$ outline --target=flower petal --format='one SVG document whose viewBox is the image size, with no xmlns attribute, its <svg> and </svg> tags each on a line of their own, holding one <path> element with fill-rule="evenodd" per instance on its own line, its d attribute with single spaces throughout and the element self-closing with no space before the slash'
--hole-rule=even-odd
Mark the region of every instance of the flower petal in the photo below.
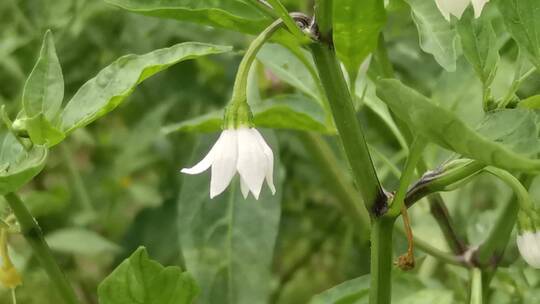
<svg viewBox="0 0 540 304">
<path fill-rule="evenodd" d="M 490 0 L 471 0 L 474 10 L 475 14 L 475 18 L 481 17 L 480 16 L 485 5 Z"/>
<path fill-rule="evenodd" d="M 273 195 L 276 193 L 276 189 L 274 185 L 273 179 L 274 159 L 273 151 L 272 150 L 266 142 L 262 135 L 261 135 L 259 131 L 253 128 L 251 131 L 258 140 L 260 146 L 261 146 L 264 153 L 266 157 L 267 165 L 267 169 L 265 174 L 266 176 L 266 181 Z"/>
<path fill-rule="evenodd" d="M 214 160 L 214 156 L 215 152 L 219 146 L 224 136 L 222 132 L 216 142 L 212 147 L 205 157 L 198 163 L 192 167 L 190 168 L 184 168 L 180 171 L 183 173 L 192 175 L 197 174 L 199 174 L 207 170 L 212 164 Z"/>
<path fill-rule="evenodd" d="M 210 197 L 213 198 L 224 191 L 230 183 L 236 172 L 236 164 L 238 159 L 237 138 L 237 134 L 235 130 L 224 130 L 222 133 L 222 137 L 216 148 L 212 165 L 210 189 Z"/>
<path fill-rule="evenodd" d="M 250 129 L 245 128 L 237 129 L 238 135 L 238 156 L 237 169 L 241 177 L 257 200 L 259 197 L 267 169 L 267 159 L 257 137 L 252 133 Z"/>
<path fill-rule="evenodd" d="M 437 6 L 444 17 L 447 21 L 450 21 L 450 13 L 458 18 L 461 18 L 462 15 L 465 10 L 469 4 L 471 0 L 435 0 Z"/>
<path fill-rule="evenodd" d="M 244 199 L 248 199 L 247 198 L 249 194 L 249 188 L 247 184 L 243 179 L 244 178 L 240 177 L 240 181 L 242 196 L 243 194 Z"/>
<path fill-rule="evenodd" d="M 518 235 L 517 240 L 517 245 L 520 253 L 523 259 L 531 266 L 535 268 L 540 268 L 540 236 L 538 233 L 526 232 L 521 235 Z"/>
</svg>

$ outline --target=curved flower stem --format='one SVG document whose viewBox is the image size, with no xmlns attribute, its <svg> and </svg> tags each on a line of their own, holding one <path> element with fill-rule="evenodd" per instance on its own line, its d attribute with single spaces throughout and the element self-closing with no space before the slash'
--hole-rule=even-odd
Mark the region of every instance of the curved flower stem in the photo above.
<svg viewBox="0 0 540 304">
<path fill-rule="evenodd" d="M 246 102 L 247 100 L 246 91 L 247 93 L 247 82 L 250 68 L 252 64 L 255 59 L 258 52 L 262 47 L 271 37 L 277 30 L 283 26 L 283 21 L 280 19 L 275 21 L 262 32 L 257 37 L 250 45 L 243 58 L 239 66 L 236 76 L 234 84 L 231 102 Z"/>
<path fill-rule="evenodd" d="M 513 177 L 507 177 L 519 191 L 515 191 L 513 196 L 501 210 L 492 229 L 484 242 L 479 248 L 476 253 L 476 258 L 481 266 L 482 265 L 491 266 L 492 271 L 496 269 L 503 255 L 518 217 L 520 203 L 518 202 L 523 199 L 522 197 L 526 192 L 528 197 L 527 189 L 532 182 L 533 176 L 531 175 L 525 175 L 518 180 Z M 498 169 L 489 171 L 490 167 L 487 171 L 493 174 L 501 169 Z M 518 192 L 522 192 L 521 196 Z M 507 174 L 511 174 L 505 171 Z"/>
<path fill-rule="evenodd" d="M 278 0 L 266 0 L 274 9 L 290 32 L 294 35 L 296 39 L 299 39 L 299 42 L 309 42 L 309 38 L 302 32 L 293 19 L 289 14 L 289 13 L 283 4 Z"/>
<path fill-rule="evenodd" d="M 32 248 L 34 254 L 49 277 L 53 285 L 67 304 L 78 304 L 79 302 L 73 289 L 56 262 L 47 244 L 44 239 L 42 231 L 40 227 L 29 211 L 19 197 L 14 193 L 9 193 L 4 196 L 18 221 L 21 228 L 21 232 Z"/>
</svg>

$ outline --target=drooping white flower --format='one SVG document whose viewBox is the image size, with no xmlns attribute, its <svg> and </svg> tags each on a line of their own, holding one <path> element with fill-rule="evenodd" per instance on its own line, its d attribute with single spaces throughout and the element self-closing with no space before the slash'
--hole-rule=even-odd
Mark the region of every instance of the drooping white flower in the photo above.
<svg viewBox="0 0 540 304">
<path fill-rule="evenodd" d="M 489 0 L 435 0 L 437 6 L 442 14 L 446 20 L 450 21 L 450 15 L 453 15 L 458 18 L 462 18 L 461 17 L 468 6 L 468 5 L 472 3 L 476 19 L 480 16 L 483 9 L 485 5 Z"/>
<path fill-rule="evenodd" d="M 525 232 L 519 234 L 517 238 L 517 246 L 522 257 L 530 266 L 536 268 L 540 268 L 540 232 L 525 231 Z"/>
<path fill-rule="evenodd" d="M 239 173 L 242 194 L 246 199 L 250 191 L 256 199 L 258 199 L 265 179 L 273 194 L 275 194 L 275 187 L 273 181 L 273 152 L 259 132 L 254 128 L 241 127 L 237 129 L 225 129 L 207 155 L 197 164 L 191 168 L 185 168 L 180 171 L 186 174 L 199 174 L 211 167 L 210 197 L 213 198 L 221 193 L 226 189 L 237 172 Z"/>
</svg>

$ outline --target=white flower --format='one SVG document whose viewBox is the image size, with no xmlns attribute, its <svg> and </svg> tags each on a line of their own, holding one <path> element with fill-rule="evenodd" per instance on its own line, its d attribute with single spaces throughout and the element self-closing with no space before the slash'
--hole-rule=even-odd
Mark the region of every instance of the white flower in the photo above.
<svg viewBox="0 0 540 304">
<path fill-rule="evenodd" d="M 518 235 L 517 240 L 517 245 L 520 253 L 523 259 L 531 266 L 535 268 L 540 268 L 540 232 L 534 232 L 526 231 L 522 234 Z"/>
<path fill-rule="evenodd" d="M 460 18 L 467 7 L 471 2 L 475 13 L 475 18 L 478 18 L 480 16 L 484 6 L 490 0 L 435 0 L 436 3 L 440 11 L 446 20 L 450 21 L 450 15 L 454 15 L 455 17 Z"/>
<path fill-rule="evenodd" d="M 250 191 L 256 199 L 258 199 L 265 179 L 273 194 L 275 194 L 275 188 L 273 182 L 273 153 L 271 149 L 267 144 L 261 134 L 254 128 L 244 128 L 235 129 L 227 129 L 223 131 L 214 145 L 205 157 L 197 164 L 191 168 L 185 168 L 181 170 L 182 173 L 191 174 L 199 174 L 211 167 L 210 197 L 213 198 L 223 192 L 227 187 L 237 172 L 239 173 L 242 193 L 246 199 Z"/>
</svg>

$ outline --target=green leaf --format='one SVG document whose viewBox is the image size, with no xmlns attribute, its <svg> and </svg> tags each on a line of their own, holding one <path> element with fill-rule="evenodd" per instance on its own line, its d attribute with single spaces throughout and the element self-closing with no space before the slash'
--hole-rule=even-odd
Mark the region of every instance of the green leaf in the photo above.
<svg viewBox="0 0 540 304">
<path fill-rule="evenodd" d="M 239 0 L 223 0 L 219 1 L 211 0 L 194 1 L 190 0 L 105 0 L 111 4 L 117 6 L 132 12 L 152 16 L 196 23 L 247 33 L 255 34 L 261 32 L 266 26 L 270 24 L 270 20 L 264 16 L 257 10 L 248 4 L 249 1 Z"/>
<path fill-rule="evenodd" d="M 280 79 L 298 89 L 309 96 L 322 103 L 321 91 L 317 85 L 318 80 L 314 68 L 314 64 L 311 59 L 311 56 L 306 56 L 304 52 L 297 54 L 282 46 L 277 44 L 266 44 L 259 52 L 257 57 L 263 64 L 267 68 Z"/>
<path fill-rule="evenodd" d="M 456 67 L 456 43 L 457 37 L 456 32 L 448 22 L 444 18 L 437 7 L 435 1 L 417 0 L 405 0 L 411 7 L 413 19 L 417 27 L 420 41 L 420 47 L 426 52 L 433 55 L 435 59 L 442 67 L 448 71 L 454 71 Z"/>
<path fill-rule="evenodd" d="M 430 304 L 434 303 L 441 304 L 449 304 L 456 303 L 452 291 L 448 290 L 433 288 L 424 289 L 411 294 L 405 297 L 400 299 L 396 299 L 395 304 Z"/>
<path fill-rule="evenodd" d="M 313 297 L 309 304 L 355 304 L 366 303 L 369 296 L 370 275 L 366 275 L 358 278 L 347 281 L 323 292 Z"/>
<path fill-rule="evenodd" d="M 468 9 L 457 25 L 457 29 L 460 36 L 463 50 L 465 56 L 470 63 L 481 80 L 486 87 L 490 85 L 494 79 L 499 59 L 497 37 L 490 20 L 484 16 L 476 19 L 471 9 Z"/>
<path fill-rule="evenodd" d="M 382 80 L 378 82 L 377 94 L 393 111 L 415 131 L 428 139 L 444 148 L 451 150 L 470 158 L 478 160 L 488 165 L 492 165 L 509 170 L 533 171 L 540 169 L 540 160 L 527 158 L 529 156 L 511 149 L 522 144 L 507 146 L 502 142 L 493 141 L 487 136 L 475 131 L 464 123 L 451 112 L 433 103 L 429 99 L 395 80 Z M 536 145 L 538 136 L 536 133 L 533 138 L 524 139 Z M 512 125 L 505 124 L 508 128 L 510 133 L 519 131 L 512 130 Z M 522 125 L 527 126 L 528 122 Z"/>
<path fill-rule="evenodd" d="M 525 51 L 533 64 L 540 70 L 540 18 L 538 18 L 538 13 L 540 10 L 540 1 L 534 0 L 505 0 L 503 1 L 497 1 L 500 13 L 502 15 L 507 29 L 510 33 L 521 49 Z"/>
<path fill-rule="evenodd" d="M 540 152 L 539 127 L 537 123 L 538 116 L 535 112 L 524 109 L 506 109 L 488 113 L 477 129 L 478 133 L 495 142 L 501 143 L 511 150 L 527 156 L 533 156 Z"/>
<path fill-rule="evenodd" d="M 65 137 L 65 133 L 60 130 L 51 124 L 51 122 L 46 118 L 44 114 L 39 114 L 35 116 L 30 118 L 23 118 L 18 120 L 24 125 L 27 132 L 31 139 L 32 143 L 39 145 L 44 145 L 48 147 L 51 147 L 61 142 Z"/>
<path fill-rule="evenodd" d="M 518 103 L 518 107 L 521 108 L 532 109 L 536 110 L 540 109 L 540 95 L 534 95 L 523 100 Z"/>
<path fill-rule="evenodd" d="M 130 304 L 134 303 L 143 304 L 191 304 L 198 293 L 198 288 L 190 275 L 184 272 L 178 267 L 174 266 L 164 267 L 158 263 L 150 259 L 145 248 L 139 248 L 127 259 L 122 262 L 98 287 L 99 304 Z"/>
<path fill-rule="evenodd" d="M 48 244 L 53 250 L 64 253 L 91 256 L 97 256 L 103 254 L 112 254 L 120 252 L 120 247 L 93 231 L 79 228 L 65 228 L 50 233 L 45 237 Z"/>
<path fill-rule="evenodd" d="M 253 121 L 256 127 L 279 129 L 287 129 L 334 134 L 336 131 L 328 128 L 325 124 L 325 116 L 324 111 L 318 104 L 314 103 L 308 98 L 302 95 L 282 95 L 265 101 L 259 104 L 252 106 L 253 116 Z M 166 135 L 175 132 L 215 132 L 221 130 L 223 113 L 221 110 L 203 115 L 199 117 L 171 125 L 165 126 L 162 130 Z"/>
<path fill-rule="evenodd" d="M 384 2 L 379 0 L 334 0 L 333 23 L 334 32 L 333 39 L 338 57 L 342 61 L 346 68 L 350 77 L 350 82 L 355 81 L 360 66 L 370 53 L 376 48 L 378 39 L 379 33 L 385 24 L 386 18 Z"/>
<path fill-rule="evenodd" d="M 30 151 L 26 151 L 22 145 L 16 139 L 13 134 L 4 129 L 0 131 L 0 196 L 17 190 L 27 183 L 43 169 L 47 156 L 48 151 L 45 147 L 34 145 Z"/>
<path fill-rule="evenodd" d="M 251 194 L 246 200 L 242 197 L 238 178 L 234 178 L 227 191 L 213 199 L 209 198 L 210 174 L 185 175 L 178 204 L 178 218 L 180 242 L 187 269 L 195 278 L 201 289 L 202 293 L 197 302 L 202 304 L 225 303 L 243 304 L 266 303 L 271 289 L 271 266 L 274 247 L 278 231 L 281 208 L 282 176 L 275 170 L 275 177 L 277 193 L 273 196 L 265 184 L 259 200 L 255 200 Z M 208 140 L 196 150 L 195 157 L 190 163 L 195 163 L 206 153 L 214 142 Z M 272 148 L 276 157 L 279 155 L 275 142 L 275 137 L 265 132 L 264 137 Z M 276 168 L 280 168 L 279 159 L 275 159 Z"/>
<path fill-rule="evenodd" d="M 44 37 L 39 57 L 34 67 L 25 84 L 22 97 L 24 113 L 29 117 L 33 117 L 40 114 L 44 114 L 45 118 L 49 121 L 54 121 L 59 111 L 62 104 L 64 93 L 64 82 L 61 67 L 58 59 L 56 53 L 53 36 L 51 32 L 47 31 Z"/>
<path fill-rule="evenodd" d="M 68 133 L 78 128 L 83 127 L 116 108 L 123 100 L 131 94 L 137 85 L 153 75 L 179 62 L 186 60 L 208 55 L 223 53 L 231 50 L 231 47 L 197 43 L 181 43 L 168 48 L 161 49 L 142 55 L 128 55 L 120 58 L 110 65 L 99 72 L 97 76 L 91 79 L 83 85 L 65 107 L 62 117 L 62 130 Z"/>
</svg>

